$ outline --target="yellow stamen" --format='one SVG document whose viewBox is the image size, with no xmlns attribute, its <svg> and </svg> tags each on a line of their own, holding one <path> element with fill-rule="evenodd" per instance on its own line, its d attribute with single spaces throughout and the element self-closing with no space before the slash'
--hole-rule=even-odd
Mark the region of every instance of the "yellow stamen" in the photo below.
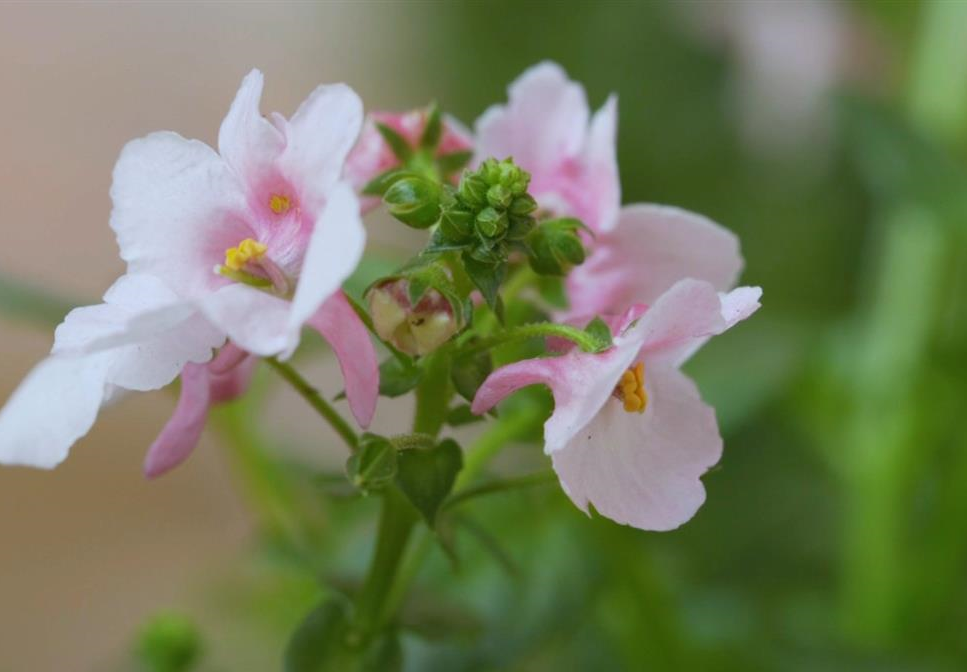
<svg viewBox="0 0 967 672">
<path fill-rule="evenodd" d="M 291 202 L 288 196 L 273 194 L 269 200 L 269 207 L 277 215 L 285 214 L 291 208 Z"/>
<path fill-rule="evenodd" d="M 630 412 L 644 413 L 648 400 L 644 385 L 644 362 L 639 362 L 623 373 L 616 390 L 617 397 L 623 401 L 624 411 Z"/>
<path fill-rule="evenodd" d="M 267 246 L 250 238 L 242 240 L 238 246 L 227 249 L 225 253 L 225 267 L 235 271 L 241 271 L 251 261 L 260 259 L 267 252 Z"/>
</svg>

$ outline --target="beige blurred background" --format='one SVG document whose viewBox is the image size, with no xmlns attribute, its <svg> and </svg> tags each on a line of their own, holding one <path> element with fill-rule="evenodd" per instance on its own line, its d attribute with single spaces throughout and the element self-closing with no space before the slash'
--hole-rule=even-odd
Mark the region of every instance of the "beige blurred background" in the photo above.
<svg viewBox="0 0 967 672">
<path fill-rule="evenodd" d="M 241 77 L 252 67 L 262 68 L 268 80 L 262 109 L 290 113 L 317 83 L 346 80 L 371 107 L 425 104 L 430 89 L 406 88 L 396 65 L 405 62 L 408 26 L 400 7 L 389 3 L 331 2 L 312 4 L 253 3 L 0 3 L 0 272 L 60 291 L 79 300 L 96 300 L 122 270 L 108 222 L 111 169 L 125 141 L 164 128 L 212 143 Z M 113 669 L 123 658 L 132 632 L 155 609 L 187 605 L 195 588 L 247 543 L 252 526 L 239 499 L 228 461 L 209 436 L 187 465 L 157 482 L 146 482 L 139 473 L 143 453 L 172 410 L 174 395 L 163 392 L 136 396 L 104 413 L 92 433 L 78 444 L 67 463 L 53 472 L 0 468 L 0 672 L 33 672 Z M 53 334 L 20 324 L 0 321 L 0 401 L 6 398 L 31 366 L 49 350 Z M 307 410 L 281 400 L 265 423 L 298 427 Z M 325 391 L 335 392 L 340 382 L 325 362 L 310 374 Z M 387 239 L 371 226 L 372 244 L 405 244 Z M 262 669 L 249 659 L 244 669 Z M 386 425 L 385 410 L 376 424 Z"/>
</svg>

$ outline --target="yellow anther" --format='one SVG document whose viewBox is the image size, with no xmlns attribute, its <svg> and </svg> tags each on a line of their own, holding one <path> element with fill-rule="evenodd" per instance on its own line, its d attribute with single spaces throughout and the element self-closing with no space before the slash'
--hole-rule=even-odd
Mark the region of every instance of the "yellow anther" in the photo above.
<svg viewBox="0 0 967 672">
<path fill-rule="evenodd" d="M 241 271 L 249 262 L 260 259 L 267 251 L 267 246 L 250 238 L 246 238 L 238 246 L 227 249 L 225 253 L 225 267 L 235 271 Z"/>
<path fill-rule="evenodd" d="M 277 215 L 285 214 L 291 208 L 291 202 L 288 196 L 273 194 L 269 200 L 269 207 Z"/>
<path fill-rule="evenodd" d="M 641 361 L 623 373 L 616 390 L 616 394 L 623 403 L 624 410 L 629 413 L 634 412 L 643 413 L 647 405 L 647 395 L 644 385 L 644 366 Z"/>
</svg>

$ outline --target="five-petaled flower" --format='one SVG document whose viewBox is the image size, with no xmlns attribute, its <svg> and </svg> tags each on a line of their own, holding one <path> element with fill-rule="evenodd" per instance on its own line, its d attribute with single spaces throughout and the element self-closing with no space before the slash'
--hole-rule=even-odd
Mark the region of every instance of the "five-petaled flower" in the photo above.
<svg viewBox="0 0 967 672">
<path fill-rule="evenodd" d="M 596 235 L 587 243 L 592 253 L 568 276 L 566 284 L 570 309 L 559 317 L 567 321 L 585 322 L 596 314 L 618 313 L 635 303 L 651 303 L 680 279 L 688 277 L 709 281 L 721 292 L 733 288 L 743 264 L 736 236 L 703 216 L 670 206 L 639 204 L 620 206 L 621 192 L 616 154 L 617 100 L 613 94 L 592 117 L 583 86 L 569 80 L 563 68 L 548 61 L 528 69 L 509 88 L 509 103 L 491 107 L 476 121 L 476 158 L 513 155 L 515 162 L 531 173 L 530 193 L 536 198 L 541 210 L 556 216 L 572 216 L 581 219 Z"/>
<path fill-rule="evenodd" d="M 363 116 L 360 98 L 346 85 L 319 86 L 289 120 L 275 112 L 266 119 L 258 110 L 264 78 L 255 70 L 245 78 L 219 132 L 217 152 L 205 144 L 165 131 L 130 142 L 123 150 L 114 171 L 112 223 L 128 271 L 105 295 L 103 304 L 73 310 L 58 329 L 51 357 L 36 367 L 0 412 L 0 462 L 51 467 L 65 458 L 71 445 L 89 431 L 101 406 L 124 390 L 151 390 L 165 386 L 181 373 L 182 395 L 174 416 L 149 452 L 144 465 L 147 475 L 158 475 L 185 459 L 197 441 L 209 404 L 236 396 L 245 388 L 252 355 L 288 357 L 298 345 L 302 326 L 308 323 L 328 340 L 341 364 L 350 408 L 362 426 L 370 423 L 378 392 L 377 359 L 366 329 L 340 288 L 360 260 L 365 241 L 357 197 L 342 175 L 346 158 L 359 133 Z"/>
<path fill-rule="evenodd" d="M 672 530 L 691 518 L 706 498 L 700 476 L 720 459 L 722 444 L 713 409 L 703 403 L 693 382 L 678 370 L 680 365 L 712 335 L 718 335 L 759 308 L 760 288 L 743 287 L 721 295 L 709 282 L 687 279 L 678 282 L 649 307 L 637 305 L 613 321 L 614 346 L 596 355 L 574 349 L 560 356 L 525 360 L 502 367 L 491 374 L 479 389 L 472 405 L 473 413 L 483 414 L 516 389 L 535 384 L 546 384 L 554 395 L 555 410 L 544 426 L 545 452 L 550 455 L 564 490 L 578 507 L 587 512 L 589 504 L 614 521 L 646 530 Z"/>
</svg>

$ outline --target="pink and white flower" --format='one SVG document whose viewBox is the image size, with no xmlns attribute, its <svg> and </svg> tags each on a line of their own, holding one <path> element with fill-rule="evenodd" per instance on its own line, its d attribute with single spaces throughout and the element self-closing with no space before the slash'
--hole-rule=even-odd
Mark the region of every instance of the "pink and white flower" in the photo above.
<svg viewBox="0 0 967 672">
<path fill-rule="evenodd" d="M 652 303 L 682 277 L 691 277 L 711 282 L 721 292 L 734 286 L 743 264 L 736 236 L 703 216 L 673 207 L 647 204 L 620 206 L 621 192 L 616 155 L 617 99 L 613 94 L 592 117 L 583 86 L 570 80 L 559 65 L 545 61 L 527 70 L 509 88 L 509 103 L 491 107 L 476 121 L 477 161 L 490 156 L 510 156 L 532 175 L 530 190 L 542 209 L 554 215 L 579 217 L 595 234 L 588 259 L 568 276 L 567 287 L 571 308 L 561 319 L 578 322 L 599 314 L 617 312 L 634 303 Z"/>
<path fill-rule="evenodd" d="M 472 406 L 473 413 L 483 414 L 516 389 L 535 384 L 548 385 L 555 399 L 555 410 L 544 426 L 545 452 L 550 455 L 565 492 L 586 513 L 590 503 L 601 514 L 623 524 L 649 530 L 670 530 L 691 519 L 706 497 L 700 476 L 720 460 L 722 444 L 713 409 L 703 403 L 693 382 L 678 370 L 680 365 L 710 336 L 721 333 L 759 308 L 760 288 L 743 287 L 721 295 L 711 283 L 687 278 L 678 282 L 649 307 L 638 305 L 614 322 L 614 346 L 603 353 L 591 354 L 575 349 L 561 356 L 519 361 L 494 371 L 478 390 Z"/>
<path fill-rule="evenodd" d="M 265 119 L 258 110 L 264 78 L 255 70 L 244 79 L 219 133 L 219 151 L 171 132 L 158 132 L 127 144 L 114 170 L 112 224 L 128 271 L 104 296 L 104 304 L 73 310 L 58 329 L 51 357 L 36 367 L 0 412 L 0 462 L 52 467 L 65 458 L 71 445 L 89 430 L 101 406 L 120 390 L 158 390 L 182 373 L 184 388 L 177 412 L 149 454 L 145 470 L 152 476 L 184 459 L 195 443 L 209 403 L 233 397 L 245 388 L 246 354 L 287 358 L 297 347 L 305 323 L 318 330 L 331 343 L 342 367 L 349 405 L 361 426 L 369 425 L 378 395 L 378 369 L 375 351 L 366 329 L 339 288 L 360 260 L 365 242 L 358 201 L 350 185 L 341 179 L 345 160 L 362 124 L 362 106 L 354 91 L 342 84 L 318 87 L 289 120 L 276 113 Z M 227 340 L 231 342 L 210 365 L 204 366 Z"/>
</svg>

